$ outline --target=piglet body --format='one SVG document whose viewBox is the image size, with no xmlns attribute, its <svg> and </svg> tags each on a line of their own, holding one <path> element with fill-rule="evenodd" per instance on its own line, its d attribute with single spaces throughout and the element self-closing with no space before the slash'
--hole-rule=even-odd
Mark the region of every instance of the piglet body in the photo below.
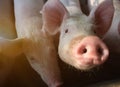
<svg viewBox="0 0 120 87">
<path fill-rule="evenodd" d="M 37 1 L 31 0 L 25 0 L 27 1 L 21 0 L 14 0 L 15 8 L 16 25 L 17 29 L 18 37 L 23 38 L 23 49 L 24 47 L 23 51 L 27 57 L 32 67 L 41 75 L 42 79 L 46 82 L 49 87 L 57 87 L 61 85 L 62 84 L 60 74 L 59 68 L 57 62 L 57 57 L 56 50 L 54 45 L 52 36 L 51 36 L 44 31 L 44 29 L 42 29 L 43 22 L 42 21 L 42 17 L 39 13 L 44 3 L 43 4 L 43 0 L 35 0 Z"/>
<path fill-rule="evenodd" d="M 43 23 L 42 19 L 42 15 L 40 15 L 40 11 L 42 8 L 44 4 L 44 1 L 42 0 L 21 0 L 14 0 L 14 7 L 15 17 L 16 29 L 18 38 L 14 39 L 10 39 L 0 38 L 1 50 L 0 49 L 1 54 L 2 54 L 9 57 L 15 57 L 23 53 L 25 54 L 30 64 L 35 71 L 39 74 L 46 84 L 50 87 L 57 87 L 61 85 L 62 83 L 61 79 L 60 72 L 57 61 L 57 54 L 54 43 L 53 37 L 46 32 L 42 27 Z"/>
</svg>

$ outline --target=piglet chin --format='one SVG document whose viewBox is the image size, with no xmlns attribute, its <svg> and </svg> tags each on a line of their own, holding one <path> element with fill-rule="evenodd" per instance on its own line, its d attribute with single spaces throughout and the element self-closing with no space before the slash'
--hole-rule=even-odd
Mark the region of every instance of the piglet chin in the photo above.
<svg viewBox="0 0 120 87">
<path fill-rule="evenodd" d="M 88 70 L 96 66 L 98 66 L 102 64 L 107 60 L 109 53 L 109 51 L 107 47 L 102 41 L 102 40 L 95 36 L 86 36 L 88 37 L 84 37 L 84 38 L 74 42 L 75 43 L 71 45 L 73 45 L 71 48 L 72 57 L 71 57 L 73 61 L 74 59 L 76 63 L 74 64 L 76 65 L 72 65 L 79 69 L 84 70 Z"/>
</svg>

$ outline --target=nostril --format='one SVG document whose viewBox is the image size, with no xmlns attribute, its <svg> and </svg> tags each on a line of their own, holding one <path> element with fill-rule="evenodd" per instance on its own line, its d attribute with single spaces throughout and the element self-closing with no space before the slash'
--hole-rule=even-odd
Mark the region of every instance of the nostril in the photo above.
<svg viewBox="0 0 120 87">
<path fill-rule="evenodd" d="M 87 53 L 87 49 L 85 47 L 82 51 L 82 55 L 83 54 Z"/>
<path fill-rule="evenodd" d="M 87 53 L 87 48 L 86 48 L 83 46 L 82 46 L 78 48 L 77 53 L 79 55 L 81 55 Z"/>
</svg>

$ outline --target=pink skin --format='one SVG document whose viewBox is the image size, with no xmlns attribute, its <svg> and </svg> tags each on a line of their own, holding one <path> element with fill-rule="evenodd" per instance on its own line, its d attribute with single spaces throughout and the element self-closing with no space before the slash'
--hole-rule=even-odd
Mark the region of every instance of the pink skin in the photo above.
<svg viewBox="0 0 120 87">
<path fill-rule="evenodd" d="M 84 15 L 81 10 L 77 4 L 71 5 L 70 3 L 69 5 L 67 4 L 66 8 L 64 7 L 62 3 L 59 2 L 59 0 L 48 0 L 48 1 L 44 6 L 42 11 L 43 13 L 44 26 L 47 32 L 53 35 L 55 35 L 59 30 L 60 29 L 60 38 L 59 42 L 58 51 L 60 58 L 65 62 L 73 66 L 78 69 L 84 70 L 88 70 L 105 62 L 106 59 L 108 58 L 109 52 L 105 44 L 98 38 L 94 32 L 95 30 L 97 34 L 98 35 L 102 37 L 105 33 L 106 33 L 109 28 L 113 17 L 113 13 L 114 11 L 112 3 L 110 0 L 106 0 L 106 1 L 96 8 L 96 10 L 92 11 L 89 16 Z M 74 4 L 76 0 L 73 0 L 72 4 L 74 1 Z M 68 2 L 72 1 L 72 0 L 68 0 Z M 109 8 L 107 7 L 109 4 Z M 81 53 L 83 50 L 83 54 Z M 52 28 L 49 27 L 53 26 L 52 27 Z M 85 54 L 84 52 L 85 49 Z"/>
<path fill-rule="evenodd" d="M 78 69 L 85 70 L 91 69 L 91 68 L 99 65 L 103 63 L 107 58 L 108 54 L 108 50 L 107 48 L 102 41 L 98 38 L 94 32 L 95 31 L 99 36 L 104 34 L 110 26 L 112 17 L 113 17 L 113 10 L 111 2 L 109 2 L 111 0 L 106 1 L 105 3 L 100 5 L 94 12 L 92 12 L 90 16 L 85 16 L 82 12 L 77 4 L 72 4 L 68 5 L 70 6 L 69 10 L 64 7 L 62 3 L 58 0 L 48 0 L 48 2 L 44 5 L 41 16 L 38 12 L 41 10 L 43 4 L 40 2 L 44 2 L 41 0 L 14 0 L 14 7 L 16 27 L 17 33 L 18 38 L 12 40 L 0 39 L 1 41 L 3 40 L 4 43 L 0 42 L 1 49 L 0 49 L 3 54 L 7 54 L 10 56 L 15 56 L 24 53 L 33 69 L 39 74 L 41 75 L 41 77 L 44 81 L 49 87 L 61 87 L 62 83 L 61 79 L 60 70 L 57 61 L 57 50 L 56 52 L 54 41 L 60 30 L 60 34 L 59 45 L 57 44 L 59 56 L 65 62 L 73 66 Z M 68 1 L 72 1 L 73 0 L 68 0 Z M 104 30 L 101 29 L 106 29 Z M 108 4 L 109 3 L 109 7 Z"/>
<path fill-rule="evenodd" d="M 57 51 L 56 51 L 52 36 L 53 35 L 49 35 L 44 29 L 43 24 L 42 16 L 39 12 L 42 8 L 44 4 L 44 1 L 42 0 L 14 0 L 14 6 L 15 18 L 17 34 L 18 38 L 15 40 L 13 40 L 12 39 L 11 45 L 13 42 L 14 48 L 15 50 L 14 50 L 13 55 L 17 54 L 18 55 L 19 55 L 17 51 L 19 50 L 21 52 L 19 53 L 24 53 L 28 60 L 28 61 L 33 69 L 40 75 L 42 79 L 48 86 L 49 87 L 61 87 L 61 86 L 63 83 L 61 79 L 61 76 L 59 66 L 57 60 Z M 15 45 L 19 45 L 17 44 L 21 44 L 21 47 L 19 46 L 18 48 L 22 48 L 20 49 L 16 49 Z M 21 42 L 15 43 L 16 41 L 16 40 L 19 41 Z M 13 46 L 9 45 L 12 47 L 13 47 Z M 11 52 L 10 50 L 9 54 Z"/>
<path fill-rule="evenodd" d="M 76 57 L 76 61 L 80 61 L 78 63 L 80 64 L 78 64 L 79 66 L 77 67 L 81 67 L 84 71 L 84 69 L 89 69 L 95 66 L 97 66 L 103 63 L 107 60 L 109 53 L 109 52 L 106 46 L 100 39 L 101 38 L 99 38 L 95 36 L 88 36 L 81 40 L 78 40 L 77 43 L 74 44 L 71 50 L 72 50 L 72 52 L 75 59 Z"/>
</svg>

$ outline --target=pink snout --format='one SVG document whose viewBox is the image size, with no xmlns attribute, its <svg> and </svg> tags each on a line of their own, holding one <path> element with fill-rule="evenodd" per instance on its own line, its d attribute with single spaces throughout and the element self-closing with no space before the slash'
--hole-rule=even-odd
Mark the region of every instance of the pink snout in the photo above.
<svg viewBox="0 0 120 87">
<path fill-rule="evenodd" d="M 74 44 L 73 51 L 75 57 L 78 64 L 79 68 L 83 69 L 87 69 L 91 68 L 95 66 L 97 66 L 105 62 L 106 59 L 108 58 L 109 52 L 107 47 L 98 37 L 94 36 L 89 36 L 87 37 L 86 37 Z"/>
</svg>

